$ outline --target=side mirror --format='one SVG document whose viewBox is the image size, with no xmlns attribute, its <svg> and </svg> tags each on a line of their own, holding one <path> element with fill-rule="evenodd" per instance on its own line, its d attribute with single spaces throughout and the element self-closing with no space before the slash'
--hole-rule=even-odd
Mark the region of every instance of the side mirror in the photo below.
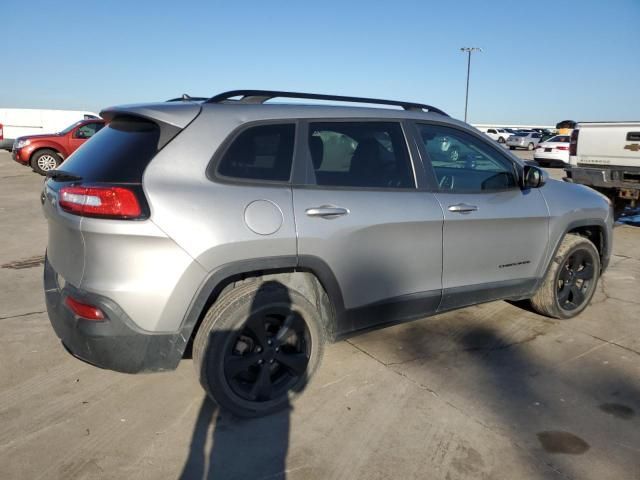
<svg viewBox="0 0 640 480">
<path fill-rule="evenodd" d="M 543 186 L 546 181 L 544 171 L 538 167 L 530 165 L 524 165 L 523 184 L 523 188 L 539 188 Z"/>
</svg>

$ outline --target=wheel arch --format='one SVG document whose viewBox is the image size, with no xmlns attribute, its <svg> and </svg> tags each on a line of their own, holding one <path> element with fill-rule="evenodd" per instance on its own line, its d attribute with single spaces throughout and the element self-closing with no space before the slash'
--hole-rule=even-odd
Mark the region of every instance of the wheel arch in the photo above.
<svg viewBox="0 0 640 480">
<path fill-rule="evenodd" d="M 601 265 L 601 275 L 607 267 L 609 260 L 611 238 L 610 240 L 607 227 L 604 220 L 596 218 L 576 220 L 569 223 L 565 228 L 563 234 L 559 236 L 553 248 L 552 253 L 548 258 L 538 284 L 540 284 L 551 267 L 553 260 L 556 256 L 562 242 L 568 234 L 574 234 L 582 236 L 590 240 L 596 247 L 600 255 Z"/>
<path fill-rule="evenodd" d="M 288 287 L 299 292 L 317 307 L 324 322 L 321 327 L 326 338 L 331 342 L 336 338 L 337 322 L 345 310 L 340 289 L 333 273 L 326 263 L 317 257 L 301 256 L 282 256 L 277 257 L 240 261 L 224 265 L 212 272 L 205 280 L 189 306 L 180 329 L 182 338 L 187 342 L 185 350 L 187 354 L 204 317 L 209 309 L 226 290 L 247 282 L 261 280 L 278 281 Z"/>
<path fill-rule="evenodd" d="M 44 146 L 39 146 L 30 154 L 29 159 L 29 164 L 31 165 L 37 153 L 38 153 L 44 150 L 49 150 L 53 151 L 60 156 L 63 160 L 65 159 L 65 155 L 59 149 L 54 146 L 50 145 L 42 145 Z"/>
</svg>

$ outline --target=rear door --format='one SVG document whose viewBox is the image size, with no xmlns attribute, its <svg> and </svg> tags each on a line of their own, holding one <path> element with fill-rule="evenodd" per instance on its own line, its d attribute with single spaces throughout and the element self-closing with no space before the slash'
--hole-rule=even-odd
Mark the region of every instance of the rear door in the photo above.
<svg viewBox="0 0 640 480">
<path fill-rule="evenodd" d="M 436 311 L 441 295 L 442 237 L 443 212 L 433 193 L 421 190 L 424 181 L 422 169 L 413 169 L 418 156 L 414 147 L 411 155 L 402 124 L 394 121 L 323 121 L 306 122 L 299 143 L 297 162 L 306 165 L 304 180 L 293 187 L 295 217 L 298 236 L 299 264 L 323 273 L 325 286 L 332 291 L 338 316 L 337 334 L 364 328 L 372 325 L 416 318 Z"/>
<path fill-rule="evenodd" d="M 436 196 L 444 211 L 443 244 L 443 295 L 440 311 L 484 301 L 529 293 L 536 281 L 536 272 L 548 242 L 548 214 L 546 204 L 539 189 L 520 190 L 516 165 L 505 153 L 482 137 L 454 127 L 435 124 L 419 123 L 417 127 L 420 146 L 427 158 L 439 184 Z M 442 155 L 438 139 L 445 135 L 460 151 L 459 161 L 454 162 Z"/>
</svg>

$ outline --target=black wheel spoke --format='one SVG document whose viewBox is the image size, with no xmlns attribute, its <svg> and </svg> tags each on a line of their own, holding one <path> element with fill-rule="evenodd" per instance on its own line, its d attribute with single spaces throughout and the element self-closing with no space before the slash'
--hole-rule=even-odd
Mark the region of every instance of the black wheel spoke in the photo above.
<svg viewBox="0 0 640 480">
<path fill-rule="evenodd" d="M 572 297 L 571 303 L 572 302 L 576 307 L 581 306 L 584 300 L 584 295 L 581 288 L 576 285 L 572 285 L 570 289 Z"/>
<path fill-rule="evenodd" d="M 275 336 L 275 345 L 278 346 L 283 344 L 287 339 L 294 331 L 292 330 L 295 315 L 291 312 L 286 318 L 282 325 L 278 331 Z"/>
<path fill-rule="evenodd" d="M 568 301 L 569 295 L 571 291 L 571 285 L 567 284 L 565 284 L 560 290 L 558 293 L 558 300 L 561 305 L 563 305 Z"/>
<path fill-rule="evenodd" d="M 246 355 L 234 355 L 228 356 L 225 360 L 225 373 L 229 378 L 233 378 L 240 373 L 248 370 L 250 366 L 251 366 L 257 363 L 260 357 L 258 354 L 251 353 Z"/>
<path fill-rule="evenodd" d="M 593 265 L 589 264 L 586 264 L 583 269 L 576 272 L 575 275 L 576 278 L 584 280 L 591 280 L 594 274 L 594 270 Z"/>
<path fill-rule="evenodd" d="M 575 271 L 579 269 L 584 261 L 584 254 L 585 253 L 580 250 L 578 250 L 570 257 L 569 262 L 570 269 Z"/>
<path fill-rule="evenodd" d="M 570 272 L 568 268 L 564 267 L 563 267 L 560 272 L 559 276 L 559 280 L 565 281 L 569 280 L 570 276 Z"/>
<path fill-rule="evenodd" d="M 255 315 L 248 320 L 245 327 L 251 333 L 253 337 L 260 345 L 263 349 L 267 344 L 267 337 L 266 326 L 263 318 L 257 315 Z"/>
<path fill-rule="evenodd" d="M 280 351 L 275 357 L 278 362 L 284 367 L 291 371 L 294 375 L 299 376 L 303 374 L 307 368 L 308 360 L 307 356 L 303 353 L 287 353 Z"/>
<path fill-rule="evenodd" d="M 262 366 L 255 383 L 251 389 L 250 395 L 255 399 L 262 398 L 270 398 L 272 389 L 271 374 L 270 368 L 266 365 L 262 365 Z"/>
</svg>

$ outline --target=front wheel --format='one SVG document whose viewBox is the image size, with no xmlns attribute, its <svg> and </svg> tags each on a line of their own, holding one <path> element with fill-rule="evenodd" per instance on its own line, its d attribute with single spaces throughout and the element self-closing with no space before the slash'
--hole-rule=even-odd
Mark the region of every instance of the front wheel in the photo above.
<svg viewBox="0 0 640 480">
<path fill-rule="evenodd" d="M 535 146 L 533 143 L 529 143 L 527 147 L 527 150 L 530 151 L 534 150 Z"/>
<path fill-rule="evenodd" d="M 56 168 L 62 163 L 62 159 L 56 151 L 49 149 L 44 149 L 36 152 L 32 157 L 30 162 L 32 169 L 41 175 L 46 175 L 47 172 Z"/>
<path fill-rule="evenodd" d="M 219 405 L 237 416 L 246 417 L 255 417 L 269 414 L 288 407 L 292 398 L 301 392 L 319 365 L 323 350 L 323 338 L 320 315 L 315 307 L 301 294 L 275 281 L 253 281 L 232 289 L 219 298 L 207 313 L 199 329 L 194 342 L 193 353 L 194 365 L 199 375 L 201 384 L 210 397 Z"/>
<path fill-rule="evenodd" d="M 505 139 L 503 137 L 499 137 L 498 142 L 498 143 L 503 144 L 505 143 Z"/>
<path fill-rule="evenodd" d="M 599 253 L 593 243 L 586 238 L 572 234 L 567 234 L 563 240 L 550 265 L 542 284 L 530 301 L 533 309 L 539 313 L 553 318 L 564 319 L 576 316 L 586 308 L 594 294 L 600 274 L 600 258 Z"/>
</svg>

